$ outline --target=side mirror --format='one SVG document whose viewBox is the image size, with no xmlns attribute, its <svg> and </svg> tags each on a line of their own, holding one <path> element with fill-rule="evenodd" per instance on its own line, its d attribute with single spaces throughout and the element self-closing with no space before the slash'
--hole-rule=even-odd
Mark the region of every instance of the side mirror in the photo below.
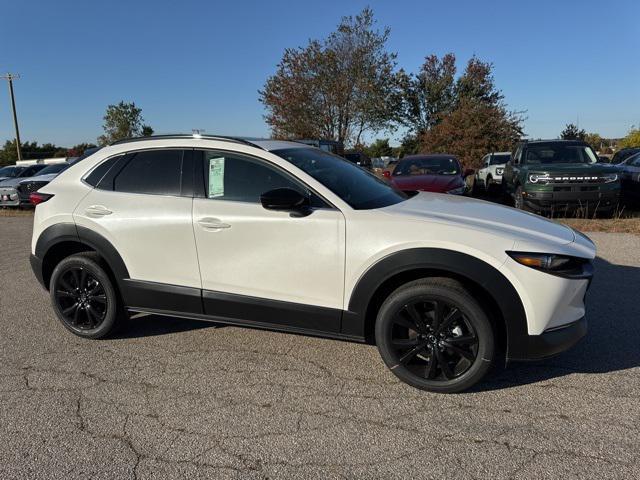
<svg viewBox="0 0 640 480">
<path fill-rule="evenodd" d="M 307 211 L 309 207 L 309 199 L 298 191 L 288 188 L 279 188 L 263 193 L 260 197 L 261 203 L 264 208 L 268 210 L 280 211 L 299 212 Z"/>
<path fill-rule="evenodd" d="M 391 172 L 388 170 L 384 170 L 382 174 L 384 178 L 390 179 L 391 177 Z"/>
<path fill-rule="evenodd" d="M 464 172 L 463 177 L 467 177 L 475 174 L 475 170 L 473 169 L 466 169 Z"/>
</svg>

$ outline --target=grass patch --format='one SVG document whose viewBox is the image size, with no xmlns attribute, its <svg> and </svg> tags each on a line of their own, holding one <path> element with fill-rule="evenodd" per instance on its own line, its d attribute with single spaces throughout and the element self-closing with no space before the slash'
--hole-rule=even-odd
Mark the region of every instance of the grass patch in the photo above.
<svg viewBox="0 0 640 480">
<path fill-rule="evenodd" d="M 621 233 L 628 233 L 640 235 L 640 216 L 633 218 L 592 219 L 576 218 L 555 218 L 554 220 L 572 227 L 583 232 L 598 232 Z"/>
</svg>

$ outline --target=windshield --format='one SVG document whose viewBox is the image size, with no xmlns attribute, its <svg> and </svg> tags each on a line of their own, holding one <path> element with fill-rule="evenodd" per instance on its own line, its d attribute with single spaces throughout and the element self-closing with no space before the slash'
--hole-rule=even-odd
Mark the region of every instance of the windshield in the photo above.
<svg viewBox="0 0 640 480">
<path fill-rule="evenodd" d="M 412 158 L 403 160 L 398 163 L 393 172 L 393 176 L 428 175 L 456 175 L 460 173 L 460 168 L 457 159 L 453 157 L 425 157 L 421 158 Z"/>
<path fill-rule="evenodd" d="M 38 172 L 35 176 L 45 175 L 58 173 L 68 168 L 69 164 L 67 163 L 60 163 L 56 164 L 53 164 L 46 167 Z"/>
<path fill-rule="evenodd" d="M 501 155 L 492 155 L 490 161 L 490 165 L 500 165 L 505 164 L 510 160 L 511 156 L 510 154 L 503 154 Z"/>
<path fill-rule="evenodd" d="M 7 166 L 0 169 L 0 177 L 7 177 L 11 178 L 15 177 L 21 173 L 24 169 L 24 167 L 11 166 Z"/>
<path fill-rule="evenodd" d="M 370 209 L 381 208 L 401 202 L 408 196 L 375 176 L 352 163 L 342 158 L 315 148 L 292 148 L 272 151 L 271 152 L 288 161 L 308 174 L 321 183 L 355 209 Z"/>
<path fill-rule="evenodd" d="M 566 163 L 589 164 L 597 162 L 597 157 L 590 146 L 582 145 L 574 145 L 550 144 L 548 145 L 530 145 L 527 147 L 525 163 L 530 164 L 545 164 Z"/>
</svg>

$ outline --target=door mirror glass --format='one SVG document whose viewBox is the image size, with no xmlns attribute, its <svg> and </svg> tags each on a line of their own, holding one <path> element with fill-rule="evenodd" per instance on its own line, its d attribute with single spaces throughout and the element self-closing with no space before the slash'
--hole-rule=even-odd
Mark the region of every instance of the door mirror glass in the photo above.
<svg viewBox="0 0 640 480">
<path fill-rule="evenodd" d="M 263 207 L 268 210 L 282 211 L 299 212 L 308 210 L 309 206 L 309 199 L 305 196 L 296 190 L 288 188 L 277 188 L 263 193 L 260 197 L 261 202 Z"/>
</svg>

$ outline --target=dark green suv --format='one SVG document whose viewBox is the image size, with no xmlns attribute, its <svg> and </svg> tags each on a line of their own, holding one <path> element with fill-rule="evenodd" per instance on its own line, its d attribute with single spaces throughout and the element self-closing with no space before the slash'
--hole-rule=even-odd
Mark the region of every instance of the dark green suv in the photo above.
<svg viewBox="0 0 640 480">
<path fill-rule="evenodd" d="M 611 213 L 618 205 L 620 194 L 620 180 L 615 167 L 598 163 L 598 157 L 588 144 L 582 141 L 566 140 L 546 140 L 544 141 L 524 141 L 519 143 L 505 167 L 503 175 L 503 186 L 505 194 L 511 197 L 516 208 L 544 213 L 562 213 L 579 209 L 591 212 Z"/>
</svg>

